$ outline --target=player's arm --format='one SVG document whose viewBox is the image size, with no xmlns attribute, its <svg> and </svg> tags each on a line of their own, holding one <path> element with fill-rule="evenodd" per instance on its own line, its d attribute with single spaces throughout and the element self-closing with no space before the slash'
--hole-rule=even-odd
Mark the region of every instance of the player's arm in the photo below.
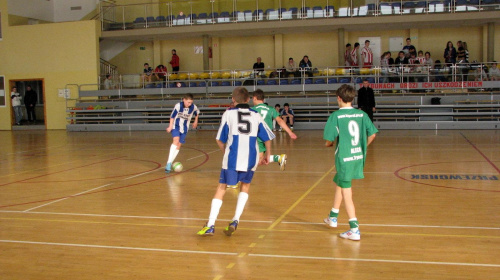
<svg viewBox="0 0 500 280">
<path fill-rule="evenodd" d="M 171 132 L 173 128 L 174 120 L 175 118 L 170 117 L 169 123 L 169 127 L 165 130 L 169 133 Z"/>
<path fill-rule="evenodd" d="M 297 137 L 291 130 L 287 125 L 285 121 L 279 116 L 275 119 L 280 126 L 280 127 L 284 129 L 292 139 L 297 139 Z"/>
<path fill-rule="evenodd" d="M 192 125 L 193 129 L 197 129 L 196 128 L 198 124 L 198 119 L 199 115 L 198 113 L 195 117 L 195 119 Z"/>
<path fill-rule="evenodd" d="M 327 140 L 325 144 L 326 147 L 330 147 L 333 146 L 334 142 L 335 141 L 329 141 Z"/>
<path fill-rule="evenodd" d="M 371 135 L 370 135 L 367 140 L 367 146 L 371 144 L 375 138 L 376 137 L 376 133 Z"/>
<path fill-rule="evenodd" d="M 223 154 L 224 152 L 225 154 L 225 143 L 220 140 L 216 139 L 216 141 L 219 147 Z"/>
</svg>

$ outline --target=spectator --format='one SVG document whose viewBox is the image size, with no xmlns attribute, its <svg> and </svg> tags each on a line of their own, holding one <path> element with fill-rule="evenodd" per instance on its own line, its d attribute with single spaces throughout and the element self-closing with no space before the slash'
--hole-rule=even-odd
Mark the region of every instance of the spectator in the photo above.
<svg viewBox="0 0 500 280">
<path fill-rule="evenodd" d="M 361 55 L 363 63 L 363 67 L 371 68 L 373 65 L 373 53 L 371 49 L 369 48 L 370 42 L 369 40 L 365 40 L 365 45 L 361 51 Z"/>
<path fill-rule="evenodd" d="M 285 102 L 284 107 L 281 111 L 281 116 L 287 125 L 288 123 L 289 125 L 291 130 L 293 131 L 294 117 L 294 113 L 292 109 L 290 107 L 288 103 L 286 103 Z M 280 126 L 280 131 L 282 131 L 282 129 Z"/>
<path fill-rule="evenodd" d="M 158 81 L 166 81 L 166 76 L 168 71 L 167 67 L 162 64 L 160 64 L 155 68 L 154 73 L 155 76 Z"/>
<path fill-rule="evenodd" d="M 350 52 L 351 54 L 351 44 L 349 43 L 347 44 L 346 45 L 346 49 L 344 55 L 344 65 L 348 67 L 352 66 L 352 62 Z"/>
<path fill-rule="evenodd" d="M 299 77 L 300 75 L 300 74 L 297 67 L 296 66 L 294 61 L 292 57 L 290 57 L 288 63 L 286 67 L 286 74 L 287 78 L 289 76 Z"/>
<path fill-rule="evenodd" d="M 495 61 L 493 61 L 493 63 L 489 69 L 489 76 L 491 81 L 500 81 L 500 70 L 497 65 L 497 62 Z"/>
<path fill-rule="evenodd" d="M 104 89 L 106 90 L 115 89 L 115 86 L 111 75 L 109 74 L 107 74 L 105 79 L 104 82 Z"/>
<path fill-rule="evenodd" d="M 374 96 L 374 92 L 370 85 L 369 81 L 366 79 L 363 80 L 363 85 L 358 91 L 358 109 L 360 109 L 367 113 L 371 121 L 373 122 L 373 114 L 376 110 L 376 105 Z"/>
<path fill-rule="evenodd" d="M 33 90 L 32 90 L 31 86 L 27 86 L 24 99 L 26 109 L 28 117 L 28 123 L 33 122 L 34 125 L 36 122 L 36 115 L 35 110 L 37 102 L 37 93 Z"/>
<path fill-rule="evenodd" d="M 21 96 L 17 91 L 17 87 L 13 87 L 12 89 L 11 96 L 11 101 L 15 116 L 15 124 L 17 125 L 21 125 L 21 121 L 23 117 L 22 109 L 21 105 L 21 101 L 22 97 Z"/>
<path fill-rule="evenodd" d="M 179 57 L 176 53 L 176 51 L 174 48 L 172 51 L 172 57 L 170 63 L 172 67 L 172 73 L 178 74 L 177 73 L 179 72 L 180 68 L 180 61 Z"/>
<path fill-rule="evenodd" d="M 417 53 L 415 48 L 412 45 L 409 50 L 408 54 L 406 54 L 406 57 L 411 58 L 413 56 L 417 57 Z"/>
<path fill-rule="evenodd" d="M 400 66 L 401 65 L 408 64 L 408 58 L 406 58 L 405 53 L 402 51 L 401 50 L 398 54 L 398 56 L 395 61 L 395 64 Z"/>
<path fill-rule="evenodd" d="M 411 48 L 415 49 L 415 48 L 411 43 L 411 38 L 406 38 L 406 45 L 404 46 L 402 51 L 404 52 L 405 56 L 409 57 L 409 53 Z"/>
<path fill-rule="evenodd" d="M 430 52 L 426 52 L 425 55 L 425 65 L 431 69 L 435 68 L 434 67 L 434 62 L 432 58 L 431 59 L 431 55 Z"/>
<path fill-rule="evenodd" d="M 418 61 L 415 53 L 410 53 L 410 56 L 408 60 L 408 64 L 415 64 L 415 61 Z"/>
<path fill-rule="evenodd" d="M 356 67 L 359 65 L 358 58 L 358 52 L 360 44 L 357 41 L 354 45 L 354 49 L 352 49 L 350 54 L 351 60 L 351 66 Z"/>
<path fill-rule="evenodd" d="M 262 76 L 264 75 L 265 65 L 262 61 L 261 57 L 257 57 L 257 62 L 253 64 L 254 75 L 258 76 Z"/>
<path fill-rule="evenodd" d="M 436 60 L 434 67 L 434 71 L 432 72 L 436 73 L 435 80 L 437 82 L 445 82 L 447 81 L 444 75 L 444 70 L 445 70 L 440 60 Z"/>
<path fill-rule="evenodd" d="M 380 64 L 382 77 L 381 83 L 386 83 L 390 80 L 388 78 L 390 66 L 389 63 L 390 52 L 384 52 L 381 57 L 381 62 Z"/>
<path fill-rule="evenodd" d="M 474 77 L 475 75 L 475 81 L 487 81 L 488 79 L 488 77 L 485 71 L 485 68 L 486 66 L 482 64 L 481 64 L 476 67 Z"/>
<path fill-rule="evenodd" d="M 444 51 L 444 55 L 445 63 L 448 64 L 455 64 L 456 62 L 457 51 L 456 50 L 451 41 L 449 41 L 448 40 L 447 45 Z"/>
<path fill-rule="evenodd" d="M 148 63 L 144 63 L 143 76 L 142 75 L 143 85 L 147 84 L 146 83 L 146 81 L 151 82 L 152 80 L 152 71 L 153 71 L 151 67 L 150 67 Z"/>
<path fill-rule="evenodd" d="M 418 60 L 420 65 L 425 65 L 426 63 L 426 57 L 424 55 L 423 51 L 419 50 L 421 51 L 418 51 L 417 60 Z"/>
<path fill-rule="evenodd" d="M 307 74 L 309 78 L 310 77 L 314 76 L 313 75 L 312 63 L 309 59 L 307 55 L 306 54 L 300 62 L 299 65 L 300 70 L 304 72 L 304 74 Z"/>
<path fill-rule="evenodd" d="M 388 52 L 388 61 L 389 65 L 391 65 L 395 64 L 395 62 L 393 58 L 392 59 L 392 55 L 391 52 Z"/>
</svg>

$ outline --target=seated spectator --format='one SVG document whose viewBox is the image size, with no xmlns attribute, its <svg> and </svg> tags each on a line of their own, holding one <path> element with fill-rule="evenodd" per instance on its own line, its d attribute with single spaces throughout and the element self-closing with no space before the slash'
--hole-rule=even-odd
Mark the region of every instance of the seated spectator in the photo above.
<svg viewBox="0 0 500 280">
<path fill-rule="evenodd" d="M 264 69 L 265 71 L 265 66 L 263 62 L 262 61 L 261 57 L 259 57 L 258 56 L 256 64 L 255 62 L 253 66 L 254 74 L 256 76 L 265 76 Z"/>
<path fill-rule="evenodd" d="M 444 66 L 442 65 L 440 60 L 436 60 L 434 67 L 434 71 L 431 71 L 436 74 L 435 77 L 435 81 L 438 82 L 446 82 L 447 80 L 444 75 Z"/>
<path fill-rule="evenodd" d="M 290 107 L 288 103 L 285 103 L 284 105 L 284 109 L 281 110 L 281 116 L 286 123 L 288 125 L 289 125 L 291 130 L 293 130 L 294 118 L 294 113 L 292 109 Z M 280 130 L 281 131 L 282 131 L 281 127 Z"/>
<path fill-rule="evenodd" d="M 273 131 L 276 131 L 277 129 L 278 126 L 279 128 L 279 124 L 277 124 L 276 119 L 273 119 Z M 277 110 L 278 115 L 281 115 L 280 104 L 276 104 L 275 107 L 276 112 Z M 281 132 L 281 127 L 280 130 Z"/>
<path fill-rule="evenodd" d="M 395 61 L 395 63 L 397 66 L 405 64 L 408 64 L 408 58 L 405 57 L 405 53 L 402 51 L 401 50 L 398 54 L 398 56 Z"/>
<path fill-rule="evenodd" d="M 431 55 L 430 52 L 426 52 L 425 55 L 425 65 L 429 67 L 430 69 L 434 68 L 434 62 L 432 58 L 431 59 Z"/>
<path fill-rule="evenodd" d="M 148 63 L 144 63 L 144 66 L 142 78 L 143 84 L 147 83 L 146 82 L 146 81 L 151 82 L 152 80 L 152 74 L 153 70 L 152 69 L 149 65 Z"/>
<path fill-rule="evenodd" d="M 488 79 L 487 73 L 485 71 L 485 66 L 481 64 L 475 70 L 475 75 L 474 73 L 475 81 L 487 81 Z"/>
<path fill-rule="evenodd" d="M 109 73 L 108 75 L 107 73 L 106 78 L 104 81 L 104 89 L 107 90 L 114 89 L 116 88 L 112 79 L 112 77 Z"/>
<path fill-rule="evenodd" d="M 500 81 L 500 70 L 497 65 L 497 62 L 495 61 L 493 61 L 493 63 L 489 69 L 489 76 L 491 81 Z"/>
<path fill-rule="evenodd" d="M 302 71 L 310 77 L 313 77 L 313 73 L 312 64 L 307 55 L 306 54 L 300 62 L 299 65 L 300 70 Z"/>
<path fill-rule="evenodd" d="M 168 70 L 167 67 L 162 64 L 160 64 L 155 68 L 154 73 L 155 76 L 157 81 L 166 81 L 166 75 Z"/>
<path fill-rule="evenodd" d="M 288 63 L 286 67 L 286 76 L 289 77 L 289 76 L 300 77 L 300 73 L 298 70 L 292 57 L 290 57 Z"/>
</svg>

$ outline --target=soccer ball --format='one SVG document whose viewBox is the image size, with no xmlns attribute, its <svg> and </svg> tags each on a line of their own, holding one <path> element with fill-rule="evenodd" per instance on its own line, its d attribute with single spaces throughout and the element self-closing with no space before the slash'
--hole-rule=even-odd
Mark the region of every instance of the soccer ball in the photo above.
<svg viewBox="0 0 500 280">
<path fill-rule="evenodd" d="M 183 166 L 182 163 L 178 162 L 174 162 L 172 165 L 172 169 L 176 172 L 181 172 L 183 170 Z"/>
</svg>

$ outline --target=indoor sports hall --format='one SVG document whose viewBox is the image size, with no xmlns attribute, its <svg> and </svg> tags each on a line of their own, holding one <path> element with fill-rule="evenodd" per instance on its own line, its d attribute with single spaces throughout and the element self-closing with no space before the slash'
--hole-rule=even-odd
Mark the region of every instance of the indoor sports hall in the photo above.
<svg viewBox="0 0 500 280">
<path fill-rule="evenodd" d="M 500 71 L 496 61 L 500 61 L 500 3 L 496 0 L 377 1 L 288 0 L 284 1 L 240 0 L 183 1 L 179 0 L 88 0 L 62 1 L 0 0 L 0 279 L 455 279 L 496 279 L 500 273 Z M 232 237 L 222 231 L 233 218 L 240 188 L 227 188 L 213 236 L 196 235 L 207 222 L 224 155 L 215 141 L 223 113 L 232 105 L 231 92 L 237 87 L 245 87 L 250 93 L 262 89 L 270 106 L 288 107 L 294 111 L 294 141 L 276 125 L 270 153 L 288 155 L 283 172 L 277 162 L 257 167 L 244 211 Z M 341 107 L 335 93 L 345 83 L 360 91 L 367 83 L 377 101 L 372 120 L 379 132 L 367 152 L 363 179 L 353 181 L 352 192 L 362 239 L 356 242 L 338 236 L 349 229 L 349 219 L 343 203 L 340 209 L 337 229 L 324 224 L 334 203 L 335 148 L 325 146 L 324 129 L 329 116 Z M 189 93 L 200 110 L 197 128 L 191 127 L 175 161 L 183 164 L 182 172 L 164 172 L 173 136 L 166 132 L 174 107 Z M 357 108 L 360 101 L 357 97 L 352 105 Z"/>
</svg>

